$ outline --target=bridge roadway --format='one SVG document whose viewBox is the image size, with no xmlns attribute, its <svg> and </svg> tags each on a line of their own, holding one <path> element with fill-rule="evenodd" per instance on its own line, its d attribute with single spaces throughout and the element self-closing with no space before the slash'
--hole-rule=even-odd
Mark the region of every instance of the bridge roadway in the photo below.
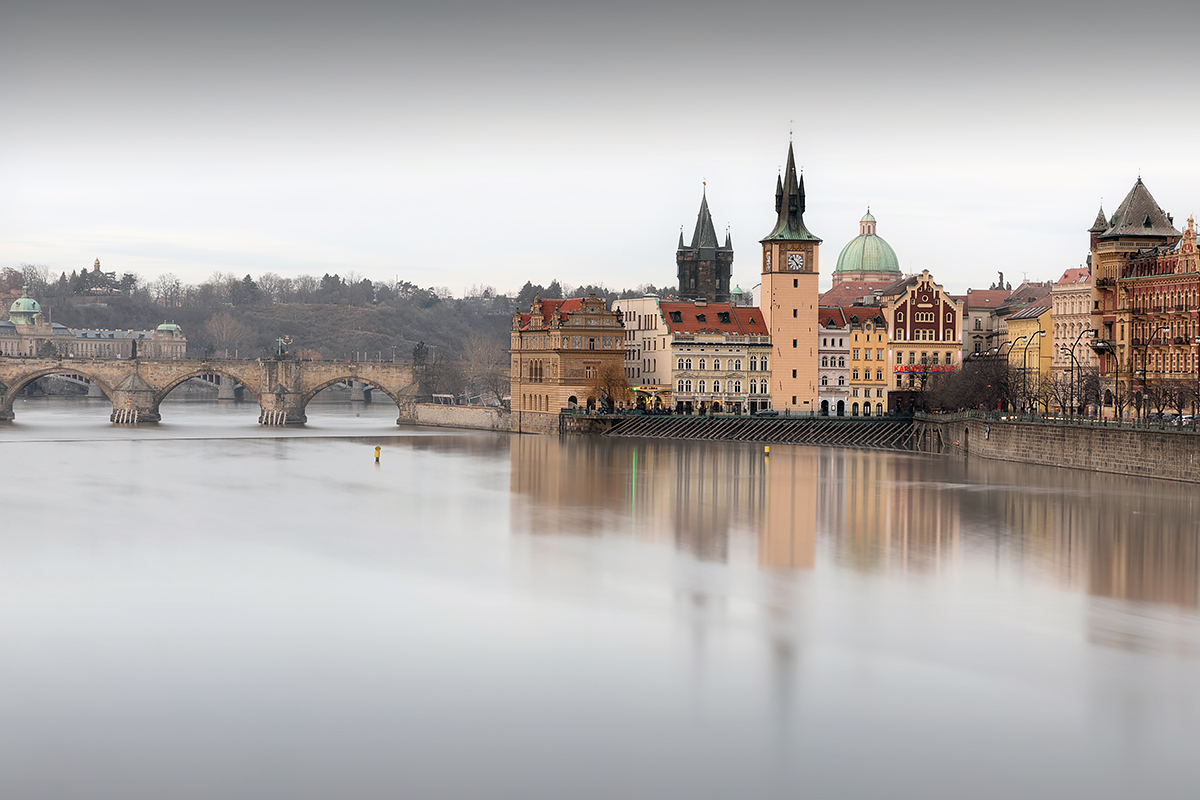
<svg viewBox="0 0 1200 800">
<path fill-rule="evenodd" d="M 608 436 L 759 442 L 766 444 L 794 444 L 898 450 L 912 450 L 915 442 L 914 423 L 909 417 L 857 417 L 718 417 L 638 415 L 620 418 L 605 432 Z"/>
<path fill-rule="evenodd" d="M 14 420 L 13 402 L 27 384 L 40 377 L 57 374 L 82 375 L 99 387 L 113 404 L 111 422 L 131 424 L 155 423 L 161 420 L 159 404 L 175 388 L 191 378 L 215 374 L 239 384 L 260 403 L 260 425 L 298 425 L 306 423 L 305 407 L 320 390 L 340 381 L 357 381 L 383 392 L 396 403 L 400 412 L 398 423 L 412 417 L 411 405 L 417 401 L 418 387 L 411 363 L 268 360 L 239 361 L 183 359 L 173 360 L 81 358 L 29 358 L 0 356 L 0 421 Z"/>
</svg>

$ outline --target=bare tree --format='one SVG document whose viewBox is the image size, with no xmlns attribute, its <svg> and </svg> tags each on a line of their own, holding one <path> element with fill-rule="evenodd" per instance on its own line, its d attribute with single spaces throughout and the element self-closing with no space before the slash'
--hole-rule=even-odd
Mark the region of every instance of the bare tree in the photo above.
<svg viewBox="0 0 1200 800">
<path fill-rule="evenodd" d="M 491 394 L 498 403 L 508 392 L 510 385 L 508 375 L 510 358 L 498 339 L 480 332 L 472 332 L 463 341 L 464 361 L 467 383 L 482 395 Z"/>
<path fill-rule="evenodd" d="M 171 273 L 165 273 L 150 283 L 150 291 L 159 305 L 168 308 L 182 307 L 183 287 L 179 279 Z"/>
<path fill-rule="evenodd" d="M 589 399 L 603 399 L 610 405 L 626 401 L 629 394 L 629 385 L 624 372 L 623 363 L 615 363 L 610 361 L 603 364 L 594 372 L 588 384 L 589 394 Z"/>
<path fill-rule="evenodd" d="M 235 349 L 244 346 L 253 336 L 252 328 L 237 320 L 227 312 L 212 316 L 204 325 L 204 330 L 216 349 L 221 350 Z"/>
</svg>

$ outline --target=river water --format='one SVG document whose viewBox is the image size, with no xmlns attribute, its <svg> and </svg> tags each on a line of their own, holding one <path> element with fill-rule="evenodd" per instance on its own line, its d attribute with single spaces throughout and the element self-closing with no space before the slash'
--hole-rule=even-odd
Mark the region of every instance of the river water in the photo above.
<svg viewBox="0 0 1200 800">
<path fill-rule="evenodd" d="M 1200 496 L 1192 486 L 982 461 L 836 449 L 753 445 L 517 436 L 397 427 L 392 404 L 316 403 L 301 431 L 260 428 L 255 404 L 167 401 L 159 427 L 109 426 L 106 400 L 19 400 L 16 421 L 0 428 L 0 798 L 341 798 L 1194 797 L 1200 744 Z"/>
</svg>

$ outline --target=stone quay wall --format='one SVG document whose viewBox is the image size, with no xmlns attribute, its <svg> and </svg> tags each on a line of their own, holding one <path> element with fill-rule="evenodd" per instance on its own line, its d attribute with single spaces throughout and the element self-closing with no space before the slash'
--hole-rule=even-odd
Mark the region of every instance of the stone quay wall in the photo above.
<svg viewBox="0 0 1200 800">
<path fill-rule="evenodd" d="M 947 415 L 946 419 L 926 417 L 916 419 L 916 449 L 923 452 L 976 457 L 1081 470 L 1200 483 L 1200 434 L 1189 431 L 1157 430 L 972 418 Z"/>
<path fill-rule="evenodd" d="M 503 408 L 480 406 L 461 406 L 430 403 L 413 403 L 399 421 L 404 423 L 427 426 L 461 428 L 498 431 L 510 431 L 510 412 Z"/>
</svg>

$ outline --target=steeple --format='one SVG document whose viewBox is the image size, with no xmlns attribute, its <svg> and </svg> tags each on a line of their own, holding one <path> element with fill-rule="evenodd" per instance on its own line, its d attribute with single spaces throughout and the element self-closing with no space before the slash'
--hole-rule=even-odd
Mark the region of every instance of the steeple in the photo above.
<svg viewBox="0 0 1200 800">
<path fill-rule="evenodd" d="M 702 200 L 691 244 L 691 248 L 695 249 L 714 248 L 718 247 L 718 242 L 710 211 L 707 203 L 706 192 L 702 196 Z"/>
<path fill-rule="evenodd" d="M 1173 222 L 1169 214 L 1161 209 L 1139 176 L 1134 186 L 1120 204 L 1108 228 L 1101 238 L 1107 239 L 1122 237 L 1151 237 L 1169 239 L 1176 239 L 1182 234 L 1173 227 Z"/>
<path fill-rule="evenodd" d="M 690 245 L 686 244 L 681 230 L 676 258 L 678 271 L 680 297 L 686 299 L 705 299 L 710 302 L 728 302 L 733 254 L 731 240 L 728 231 L 723 246 L 718 238 L 704 191 Z"/>
<path fill-rule="evenodd" d="M 1108 229 L 1108 224 L 1107 218 L 1104 213 L 1102 203 L 1092 227 L 1088 231 L 1092 233 L 1101 233 Z"/>
<path fill-rule="evenodd" d="M 789 143 L 787 162 L 784 176 L 777 180 L 776 202 L 777 220 L 775 227 L 763 240 L 798 240 L 821 241 L 804 227 L 803 217 L 806 201 L 803 177 L 797 175 L 793 146 Z"/>
</svg>

